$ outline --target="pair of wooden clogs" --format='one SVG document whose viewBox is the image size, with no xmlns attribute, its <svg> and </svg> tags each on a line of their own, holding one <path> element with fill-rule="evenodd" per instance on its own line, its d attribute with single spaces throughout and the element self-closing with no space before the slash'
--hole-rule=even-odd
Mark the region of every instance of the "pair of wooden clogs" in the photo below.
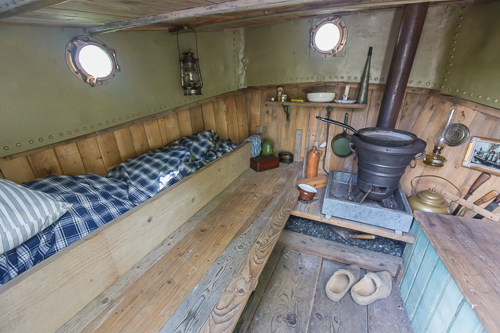
<svg viewBox="0 0 500 333">
<path fill-rule="evenodd" d="M 326 284 L 325 290 L 328 298 L 335 302 L 340 301 L 349 290 L 350 289 L 353 300 L 360 305 L 369 305 L 377 300 L 386 298 L 391 294 L 392 286 L 392 281 L 390 273 L 386 271 L 378 272 L 368 272 L 360 281 L 360 268 L 356 265 L 351 265 L 336 271 Z"/>
</svg>

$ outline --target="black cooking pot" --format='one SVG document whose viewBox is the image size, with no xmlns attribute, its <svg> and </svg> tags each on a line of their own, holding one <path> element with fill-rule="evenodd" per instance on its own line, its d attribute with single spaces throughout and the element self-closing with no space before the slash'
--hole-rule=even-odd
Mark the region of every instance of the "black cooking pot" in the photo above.
<svg viewBox="0 0 500 333">
<path fill-rule="evenodd" d="M 363 141 L 359 135 L 352 135 L 352 141 L 351 148 L 355 153 L 358 159 L 358 178 L 356 186 L 363 192 L 368 193 L 367 197 L 376 200 L 380 200 L 389 197 L 397 188 L 401 177 L 405 172 L 407 166 L 416 167 L 416 161 L 425 155 L 426 142 L 418 138 L 408 145 L 399 147 L 392 147 L 373 144 Z"/>
<path fill-rule="evenodd" d="M 325 118 L 317 116 L 316 118 L 325 122 L 337 125 L 345 128 L 350 130 L 356 134 L 362 140 L 368 143 L 381 146 L 392 147 L 399 147 L 406 146 L 414 142 L 418 138 L 415 134 L 405 131 L 394 129 L 375 127 L 364 128 L 359 130 L 357 130 L 350 126 L 346 124 Z"/>
</svg>

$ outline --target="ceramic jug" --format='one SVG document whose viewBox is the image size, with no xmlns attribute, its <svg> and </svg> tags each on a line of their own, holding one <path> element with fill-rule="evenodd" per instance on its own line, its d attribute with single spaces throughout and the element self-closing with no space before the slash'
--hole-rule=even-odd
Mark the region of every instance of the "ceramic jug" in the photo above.
<svg viewBox="0 0 500 333">
<path fill-rule="evenodd" d="M 262 155 L 271 155 L 275 154 L 275 151 L 274 144 L 271 140 L 267 139 L 267 140 L 263 142 L 262 147 Z"/>
<path fill-rule="evenodd" d="M 318 166 L 320 157 L 322 153 L 322 151 L 318 150 L 315 146 L 308 152 L 307 159 L 306 178 L 316 177 L 317 175 Z"/>
</svg>

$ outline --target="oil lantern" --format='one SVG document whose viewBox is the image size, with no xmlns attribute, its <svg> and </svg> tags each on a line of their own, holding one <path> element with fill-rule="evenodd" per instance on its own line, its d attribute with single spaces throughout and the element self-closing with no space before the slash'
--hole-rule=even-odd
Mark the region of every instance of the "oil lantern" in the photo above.
<svg viewBox="0 0 500 333">
<path fill-rule="evenodd" d="M 184 90 L 184 95 L 188 96 L 193 95 L 201 95 L 201 88 L 203 87 L 203 83 L 198 59 L 195 58 L 193 53 L 188 51 L 188 52 L 183 53 L 183 57 L 180 61 L 181 66 L 181 85 Z"/>
</svg>

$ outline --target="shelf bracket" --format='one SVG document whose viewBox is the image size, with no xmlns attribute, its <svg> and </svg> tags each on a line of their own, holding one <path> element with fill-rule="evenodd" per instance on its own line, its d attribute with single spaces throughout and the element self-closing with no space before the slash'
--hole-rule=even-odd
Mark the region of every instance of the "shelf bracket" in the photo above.
<svg viewBox="0 0 500 333">
<path fill-rule="evenodd" d="M 333 109 L 334 108 L 330 105 L 329 104 L 326 108 L 327 114 L 326 118 L 329 119 L 330 117 L 331 112 Z"/>
<path fill-rule="evenodd" d="M 282 104 L 283 109 L 286 114 L 286 120 L 289 121 L 290 119 L 290 112 L 291 106 L 289 105 Z"/>
</svg>

